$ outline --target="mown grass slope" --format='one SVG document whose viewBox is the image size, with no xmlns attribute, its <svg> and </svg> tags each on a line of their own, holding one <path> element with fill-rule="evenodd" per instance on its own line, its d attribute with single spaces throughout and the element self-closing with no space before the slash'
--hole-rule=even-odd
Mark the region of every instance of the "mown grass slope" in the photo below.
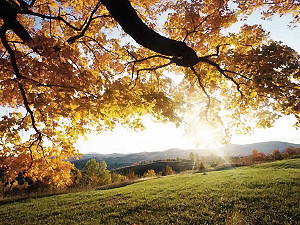
<svg viewBox="0 0 300 225">
<path fill-rule="evenodd" d="M 183 174 L 145 181 L 116 189 L 93 191 L 60 195 L 35 199 L 30 199 L 19 202 L 2 204 L 0 208 L 0 224 L 106 224 L 238 224 L 299 224 L 300 218 L 300 159 L 293 159 L 223 171 L 210 172 L 205 175 L 200 173 L 192 174 Z"/>
</svg>

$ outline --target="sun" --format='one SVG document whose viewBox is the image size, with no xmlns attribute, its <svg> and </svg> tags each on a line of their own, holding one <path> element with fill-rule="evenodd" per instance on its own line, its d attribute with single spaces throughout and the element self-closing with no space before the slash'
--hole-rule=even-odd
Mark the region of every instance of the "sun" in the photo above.
<svg viewBox="0 0 300 225">
<path fill-rule="evenodd" d="M 204 119 L 199 118 L 192 115 L 187 115 L 189 116 L 185 116 L 185 124 L 184 131 L 186 136 L 194 142 L 195 148 L 199 149 L 212 150 L 216 149 L 222 146 L 222 141 L 224 137 L 225 132 L 223 127 L 217 125 L 217 123 L 213 123 Z"/>
<path fill-rule="evenodd" d="M 206 124 L 203 124 L 196 127 L 195 128 L 194 134 L 195 142 L 197 148 L 213 148 L 216 143 L 216 132 L 213 128 Z"/>
</svg>

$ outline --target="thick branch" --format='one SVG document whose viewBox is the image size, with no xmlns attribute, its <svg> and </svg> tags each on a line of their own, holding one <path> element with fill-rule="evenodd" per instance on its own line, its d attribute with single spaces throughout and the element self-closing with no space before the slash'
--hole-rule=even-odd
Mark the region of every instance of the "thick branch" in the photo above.
<svg viewBox="0 0 300 225">
<path fill-rule="evenodd" d="M 101 0 L 102 4 L 105 5 L 109 12 L 116 21 L 120 24 L 124 31 L 132 37 L 136 42 L 145 47 L 151 50 L 161 54 L 173 57 L 173 61 L 178 65 L 188 67 L 192 66 L 198 63 L 198 58 L 196 53 L 193 49 L 189 47 L 183 42 L 170 39 L 162 36 L 147 26 L 138 16 L 135 10 L 132 6 L 128 0 Z"/>
<path fill-rule="evenodd" d="M 0 0 L 0 16 L 3 20 L 6 29 L 9 30 L 13 30 L 16 35 L 26 43 L 27 43 L 32 40 L 31 36 L 29 34 L 22 24 L 21 25 L 17 19 L 16 20 L 17 13 L 18 13 L 22 10 L 21 6 L 17 5 L 14 1 Z"/>
<path fill-rule="evenodd" d="M 6 50 L 9 54 L 11 59 L 11 63 L 14 70 L 14 72 L 17 78 L 21 78 L 23 77 L 20 73 L 17 64 L 17 60 L 15 54 L 15 53 L 12 49 L 8 43 L 6 38 L 6 34 L 7 28 L 3 25 L 0 29 L 0 35 L 1 41 Z"/>
</svg>

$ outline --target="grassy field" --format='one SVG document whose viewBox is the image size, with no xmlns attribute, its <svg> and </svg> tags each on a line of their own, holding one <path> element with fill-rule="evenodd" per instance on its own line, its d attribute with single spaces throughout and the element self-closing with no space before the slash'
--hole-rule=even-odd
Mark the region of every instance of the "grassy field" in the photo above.
<svg viewBox="0 0 300 225">
<path fill-rule="evenodd" d="M 0 203 L 0 224 L 81 224 L 252 224 L 300 224 L 300 159 L 293 159 L 222 171 L 209 172 L 205 175 L 200 173 L 192 174 L 183 174 L 155 179 L 137 183 L 116 189 L 92 191 L 59 195 L 35 199 L 30 199 L 12 203 Z"/>
</svg>

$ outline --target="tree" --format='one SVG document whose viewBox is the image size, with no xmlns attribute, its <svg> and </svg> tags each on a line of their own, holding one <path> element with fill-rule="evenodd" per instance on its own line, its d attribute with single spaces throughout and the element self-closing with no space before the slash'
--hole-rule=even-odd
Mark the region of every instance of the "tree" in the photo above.
<svg viewBox="0 0 300 225">
<path fill-rule="evenodd" d="M 112 180 L 111 175 L 109 170 L 107 170 L 107 165 L 104 160 L 100 163 L 99 173 L 98 171 L 99 183 L 99 185 L 103 185 L 112 183 Z"/>
<path fill-rule="evenodd" d="M 251 156 L 251 161 L 254 162 L 262 162 L 266 161 L 267 157 L 264 153 L 265 152 L 258 152 L 257 150 L 253 150 Z"/>
<path fill-rule="evenodd" d="M 148 170 L 144 175 L 144 177 L 156 177 L 156 174 L 154 170 L 152 169 Z"/>
<path fill-rule="evenodd" d="M 112 171 L 111 176 L 112 183 L 117 183 L 125 181 L 126 177 L 122 175 L 115 172 L 113 172 Z"/>
<path fill-rule="evenodd" d="M 197 160 L 198 162 L 199 157 L 198 153 L 190 152 L 189 156 L 190 160 L 193 162 L 192 170 L 194 170 L 196 165 Z"/>
<path fill-rule="evenodd" d="M 292 146 L 288 146 L 290 147 L 286 148 L 282 155 L 283 155 L 283 158 L 288 159 L 286 158 L 291 158 L 295 156 L 300 155 L 300 148 L 296 148 Z"/>
<path fill-rule="evenodd" d="M 85 167 L 83 170 L 83 176 L 85 180 L 87 185 L 94 186 L 98 186 L 108 184 L 112 183 L 111 182 L 111 175 L 109 171 L 107 169 L 107 165 L 104 160 L 99 164 L 95 159 L 92 159 L 87 162 Z"/>
<path fill-rule="evenodd" d="M 223 31 L 237 21 L 238 15 L 244 15 L 263 5 L 267 11 L 264 16 L 271 16 L 275 13 L 285 14 L 293 8 L 294 22 L 298 22 L 299 6 L 289 1 L 282 2 L 261 0 L 257 1 L 237 2 L 233 8 L 228 1 L 146 0 L 89 0 L 83 1 L 39 0 L 0 0 L 0 56 L 0 106 L 12 108 L 11 112 L 0 119 L 0 160 L 5 166 L 4 174 L 9 184 L 13 182 L 20 172 L 26 176 L 35 179 L 47 176 L 54 185 L 66 185 L 70 180 L 70 170 L 74 167 L 67 161 L 80 155 L 73 146 L 79 136 L 84 136 L 89 132 L 99 132 L 104 129 L 112 129 L 118 123 L 136 130 L 142 129 L 141 116 L 148 114 L 161 121 L 170 121 L 179 125 L 185 112 L 192 111 L 195 104 L 200 108 L 197 114 L 213 125 L 223 124 L 226 128 L 237 127 L 237 131 L 243 130 L 248 131 L 247 115 L 251 115 L 256 126 L 269 128 L 281 113 L 296 115 L 299 124 L 300 88 L 299 55 L 292 49 L 280 43 L 269 40 L 266 32 L 258 25 L 252 26 L 246 25 L 242 26 L 239 33 L 227 33 Z M 185 76 L 180 85 L 176 85 L 169 77 L 170 73 Z M 227 128 L 225 134 L 230 135 Z"/>
<path fill-rule="evenodd" d="M 202 163 L 204 162 L 200 162 L 198 163 L 197 164 L 197 170 L 200 172 L 204 172 L 205 168 L 204 164 Z"/>
<path fill-rule="evenodd" d="M 99 163 L 94 159 L 90 159 L 86 164 L 84 169 L 83 170 L 83 176 L 87 185 L 93 186 L 97 186 L 99 182 L 99 178 L 98 174 L 100 169 Z"/>
<path fill-rule="evenodd" d="M 134 180 L 138 179 L 138 177 L 135 173 L 134 171 L 130 171 L 127 175 L 127 179 L 130 180 Z"/>
<path fill-rule="evenodd" d="M 213 160 L 210 164 L 210 166 L 214 168 L 217 167 L 218 163 L 218 161 L 216 159 L 214 162 Z"/>
<path fill-rule="evenodd" d="M 279 149 L 277 149 L 273 150 L 273 151 L 270 155 L 271 159 L 276 160 L 282 160 L 283 158 L 283 156 L 281 154 Z"/>
<path fill-rule="evenodd" d="M 173 169 L 169 166 L 166 166 L 165 173 L 166 176 L 171 175 L 175 174 L 174 173 Z"/>
<path fill-rule="evenodd" d="M 190 152 L 189 157 L 191 161 L 195 161 L 195 154 L 192 152 Z"/>
<path fill-rule="evenodd" d="M 71 170 L 71 176 L 72 184 L 70 184 L 74 187 L 78 186 L 82 181 L 82 173 L 79 169 L 75 168 Z"/>
</svg>

